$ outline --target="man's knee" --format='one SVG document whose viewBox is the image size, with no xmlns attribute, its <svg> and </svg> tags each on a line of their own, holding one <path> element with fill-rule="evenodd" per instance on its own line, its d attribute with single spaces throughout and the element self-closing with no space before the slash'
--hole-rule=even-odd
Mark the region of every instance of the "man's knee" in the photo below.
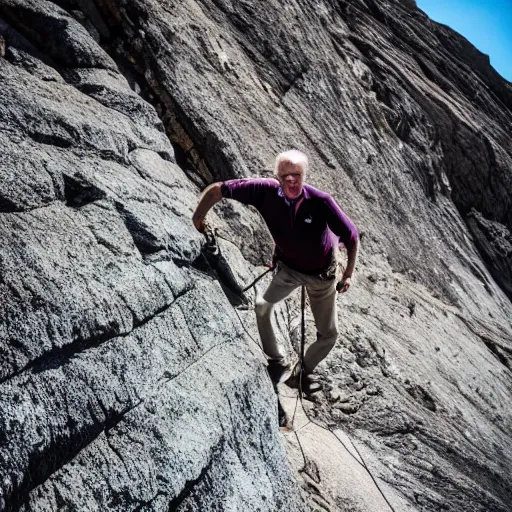
<svg viewBox="0 0 512 512">
<path fill-rule="evenodd" d="M 327 329 L 325 331 L 323 334 L 324 343 L 330 345 L 331 347 L 335 345 L 339 332 L 338 326 L 336 324 L 331 326 Z"/>
<path fill-rule="evenodd" d="M 255 308 L 256 316 L 260 318 L 270 314 L 271 311 L 273 307 L 273 304 L 268 302 L 262 297 L 258 297 L 255 302 Z"/>
</svg>

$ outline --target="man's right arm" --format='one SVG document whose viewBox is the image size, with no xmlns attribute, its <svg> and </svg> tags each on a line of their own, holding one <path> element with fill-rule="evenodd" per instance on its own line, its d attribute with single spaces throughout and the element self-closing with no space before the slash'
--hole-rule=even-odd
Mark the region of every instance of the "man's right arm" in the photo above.
<svg viewBox="0 0 512 512">
<path fill-rule="evenodd" d="M 255 206 L 259 211 L 264 199 L 266 191 L 278 188 L 278 181 L 271 179 L 258 179 L 250 178 L 248 179 L 237 179 L 214 183 L 205 189 L 200 199 L 193 216 L 193 222 L 197 230 L 204 233 L 204 219 L 208 211 L 219 201 L 223 198 L 233 199 L 245 204 Z"/>
<path fill-rule="evenodd" d="M 205 228 L 204 220 L 209 210 L 218 202 L 222 199 L 222 182 L 218 182 L 210 185 L 204 190 L 200 198 L 192 218 L 194 225 L 199 232 L 203 233 Z"/>
</svg>

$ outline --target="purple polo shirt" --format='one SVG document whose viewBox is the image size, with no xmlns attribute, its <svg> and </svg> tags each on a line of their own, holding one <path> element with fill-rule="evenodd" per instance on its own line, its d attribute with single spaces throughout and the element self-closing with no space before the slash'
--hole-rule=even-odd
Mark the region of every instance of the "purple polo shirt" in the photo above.
<svg viewBox="0 0 512 512">
<path fill-rule="evenodd" d="M 286 199 L 278 181 L 274 179 L 264 179 L 250 178 L 224 181 L 221 188 L 223 197 L 237 200 L 245 204 L 252 205 L 260 212 L 268 227 L 276 245 L 276 257 L 292 269 L 309 274 L 320 274 L 331 265 L 333 249 L 341 242 L 349 249 L 357 242 L 359 231 L 330 195 L 306 184 L 303 185 L 303 200 L 298 207 Z"/>
</svg>

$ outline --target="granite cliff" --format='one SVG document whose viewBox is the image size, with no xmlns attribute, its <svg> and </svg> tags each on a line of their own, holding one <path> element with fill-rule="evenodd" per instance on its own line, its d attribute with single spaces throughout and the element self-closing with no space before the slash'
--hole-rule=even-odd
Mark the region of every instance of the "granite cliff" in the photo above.
<svg viewBox="0 0 512 512">
<path fill-rule="evenodd" d="M 235 203 L 221 203 L 210 219 L 217 231 L 221 263 L 214 269 L 206 256 L 204 239 L 189 221 L 200 189 L 214 180 L 271 174 L 274 154 L 292 146 L 306 151 L 311 160 L 310 183 L 331 193 L 359 227 L 363 238 L 357 279 L 349 294 L 339 299 L 340 342 L 320 369 L 326 392 L 304 405 L 310 418 L 354 442 L 395 510 L 510 512 L 512 481 L 512 86 L 493 70 L 488 59 L 454 31 L 431 21 L 411 0 L 303 1 L 159 0 L 0 0 L 0 510 L 263 510 L 387 510 L 373 486 L 337 456 L 338 442 L 305 420 L 297 436 L 279 432 L 276 400 L 256 341 L 251 292 L 242 301 L 236 291 L 260 273 L 271 252 L 270 240 L 256 213 Z M 299 300 L 295 295 L 278 311 L 277 320 L 289 351 L 297 347 Z M 301 439 L 307 462 L 304 468 L 296 439 Z M 315 335 L 308 316 L 307 337 Z"/>
</svg>

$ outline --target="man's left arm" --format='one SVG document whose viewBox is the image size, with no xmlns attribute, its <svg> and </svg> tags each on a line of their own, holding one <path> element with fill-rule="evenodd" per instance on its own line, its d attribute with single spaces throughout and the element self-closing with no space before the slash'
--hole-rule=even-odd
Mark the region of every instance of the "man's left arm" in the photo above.
<svg viewBox="0 0 512 512">
<path fill-rule="evenodd" d="M 325 202 L 327 210 L 327 223 L 332 232 L 339 237 L 341 241 L 347 249 L 347 265 L 342 277 L 341 286 L 338 286 L 338 291 L 343 294 L 348 290 L 351 284 L 351 279 L 353 274 L 357 259 L 359 244 L 359 237 L 357 228 L 350 218 L 345 214 L 337 204 L 329 195 Z"/>
<path fill-rule="evenodd" d="M 347 265 L 342 277 L 341 282 L 341 286 L 339 290 L 340 293 L 344 293 L 347 292 L 351 284 L 351 280 L 352 276 L 357 260 L 359 244 L 359 240 L 357 238 L 355 242 L 352 246 L 347 248 Z"/>
</svg>

